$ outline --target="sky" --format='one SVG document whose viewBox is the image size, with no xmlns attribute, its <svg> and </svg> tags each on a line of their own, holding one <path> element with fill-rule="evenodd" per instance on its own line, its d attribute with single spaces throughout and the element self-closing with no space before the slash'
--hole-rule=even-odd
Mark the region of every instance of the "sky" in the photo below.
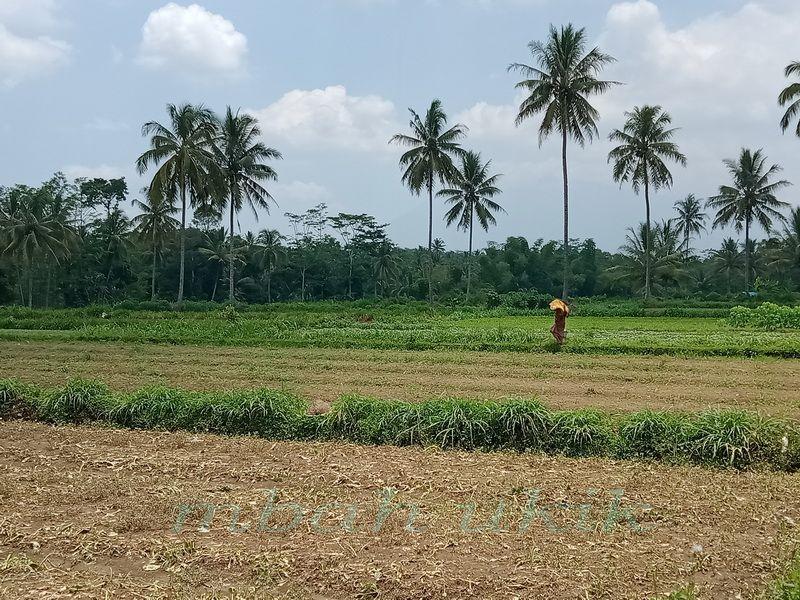
<svg viewBox="0 0 800 600">
<path fill-rule="evenodd" d="M 653 195 L 654 219 L 673 216 L 673 203 L 691 193 L 705 199 L 729 180 L 722 159 L 736 157 L 742 147 L 760 148 L 798 184 L 782 194 L 782 200 L 800 205 L 800 138 L 780 132 L 777 94 L 787 84 L 782 68 L 800 58 L 800 3 L 796 0 L 641 0 L 622 2 L 603 0 L 202 0 L 198 3 L 139 0 L 0 0 L 0 185 L 40 183 L 58 170 L 70 177 L 127 177 L 133 198 L 148 179 L 137 174 L 133 163 L 148 144 L 140 130 L 144 121 L 164 120 L 166 103 L 200 102 L 220 113 L 229 105 L 258 116 L 266 144 L 281 150 L 285 159 L 274 164 L 280 179 L 269 188 L 279 205 L 257 220 L 246 210 L 238 220 L 243 231 L 272 227 L 290 232 L 284 212 L 298 213 L 324 201 L 331 212 L 369 213 L 389 226 L 390 237 L 403 246 L 423 245 L 427 239 L 427 198 L 412 196 L 400 183 L 399 149 L 387 143 L 392 134 L 408 130 L 408 106 L 422 113 L 434 98 L 441 99 L 451 122 L 470 127 L 464 146 L 480 152 L 502 176 L 500 203 L 506 210 L 490 233 L 476 232 L 477 246 L 512 235 L 559 240 L 562 227 L 560 147 L 557 139 L 538 144 L 536 121 L 514 126 L 520 97 L 514 87 L 518 76 L 505 70 L 511 62 L 531 62 L 527 43 L 545 38 L 550 24 L 584 26 L 591 42 L 618 59 L 604 77 L 625 83 L 592 102 L 600 112 L 599 138 L 585 148 L 570 145 L 571 237 L 594 238 L 603 249 L 614 250 L 625 240 L 626 228 L 644 219 L 644 199 L 613 182 L 607 160 L 610 130 L 622 126 L 625 112 L 642 103 L 663 105 L 680 129 L 675 139 L 689 159 L 687 168 L 674 166 L 675 187 Z M 467 235 L 443 224 L 444 205 L 437 201 L 434 234 L 453 248 L 464 247 Z M 698 245 L 708 248 L 733 231 L 716 231 Z"/>
</svg>

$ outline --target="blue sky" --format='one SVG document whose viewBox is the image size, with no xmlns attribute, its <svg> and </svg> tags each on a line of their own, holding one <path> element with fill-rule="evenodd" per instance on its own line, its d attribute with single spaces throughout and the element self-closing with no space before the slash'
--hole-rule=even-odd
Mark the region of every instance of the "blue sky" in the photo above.
<svg viewBox="0 0 800 600">
<path fill-rule="evenodd" d="M 227 104 L 253 111 L 261 120 L 266 142 L 282 151 L 286 159 L 275 165 L 281 178 L 272 191 L 280 204 L 256 223 L 250 214 L 241 214 L 243 229 L 275 226 L 288 231 L 284 211 L 298 212 L 324 201 L 331 211 L 367 212 L 390 224 L 392 237 L 405 246 L 426 242 L 426 203 L 403 189 L 397 164 L 399 152 L 386 144 L 390 135 L 407 127 L 407 106 L 422 111 L 434 97 L 441 98 L 450 117 L 471 127 L 466 146 L 482 152 L 504 176 L 501 203 L 508 211 L 490 233 L 477 235 L 478 244 L 516 234 L 535 238 L 559 238 L 561 226 L 559 149 L 555 140 L 538 147 L 535 124 L 514 128 L 515 75 L 506 73 L 508 62 L 528 60 L 526 42 L 544 37 L 550 23 L 585 26 L 592 40 L 620 61 L 606 74 L 627 84 L 595 102 L 601 112 L 600 139 L 585 149 L 570 147 L 572 191 L 571 234 L 576 237 L 593 237 L 608 250 L 620 246 L 627 227 L 644 218 L 643 200 L 612 182 L 606 159 L 608 130 L 621 125 L 624 111 L 640 103 L 663 104 L 681 129 L 677 139 L 690 161 L 687 169 L 675 167 L 675 189 L 658 193 L 653 201 L 655 218 L 670 217 L 673 202 L 689 193 L 708 197 L 726 178 L 721 159 L 735 156 L 741 146 L 763 147 L 769 158 L 785 166 L 785 176 L 800 183 L 800 139 L 779 133 L 776 95 L 785 83 L 781 70 L 789 61 L 800 60 L 800 4 L 795 0 L 613 1 L 599 0 L 212 0 L 197 3 L 138 0 L 0 0 L 0 102 L 2 106 L 0 184 L 37 183 L 59 169 L 72 176 L 127 176 L 133 193 L 145 182 L 133 170 L 134 159 L 146 146 L 138 131 L 145 120 L 163 120 L 166 102 L 201 102 L 221 112 Z M 435 233 L 453 247 L 462 247 L 466 236 L 437 222 Z M 797 206 L 799 189 L 790 188 L 783 198 Z M 701 245 L 716 244 L 723 234 L 718 231 Z"/>
</svg>

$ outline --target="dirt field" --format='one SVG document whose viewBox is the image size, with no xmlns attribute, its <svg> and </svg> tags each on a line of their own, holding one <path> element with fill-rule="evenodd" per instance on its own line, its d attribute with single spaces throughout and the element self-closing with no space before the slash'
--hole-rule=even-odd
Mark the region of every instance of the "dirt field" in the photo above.
<svg viewBox="0 0 800 600">
<path fill-rule="evenodd" d="M 664 408 L 696 410 L 712 407 L 740 407 L 770 414 L 800 418 L 800 360 L 780 359 L 737 359 L 634 356 L 597 356 L 509 353 L 391 351 L 293 348 L 235 348 L 68 342 L 4 342 L 0 342 L 0 377 L 15 377 L 34 383 L 58 385 L 75 376 L 100 378 L 114 388 L 127 389 L 156 384 L 171 385 L 193 389 L 251 388 L 261 386 L 291 389 L 313 400 L 316 410 L 325 410 L 330 402 L 343 393 L 361 393 L 380 397 L 412 400 L 443 395 L 493 398 L 514 395 L 538 395 L 553 407 L 569 408 L 590 406 L 613 410 L 634 410 L 644 408 Z"/>
<path fill-rule="evenodd" d="M 352 446 L 326 443 L 304 444 L 207 436 L 47 426 L 23 422 L 0 422 L 0 495 L 4 508 L 0 524 L 0 598 L 201 598 L 392 599 L 641 599 L 664 593 L 691 581 L 698 586 L 701 598 L 752 598 L 772 576 L 796 538 L 800 509 L 800 478 L 773 473 L 749 474 L 609 461 Z M 202 511 L 189 514 L 181 533 L 174 532 L 179 505 L 205 502 L 242 507 L 236 533 L 228 530 L 232 510 L 222 508 L 208 527 L 202 527 Z M 293 512 L 284 509 L 258 523 L 272 489 L 279 507 L 291 502 L 301 504 L 300 522 L 291 528 Z M 398 493 L 389 503 L 410 505 L 390 513 L 380 510 L 386 487 Z M 461 523 L 470 502 L 475 502 L 474 518 Z M 496 527 L 473 532 L 499 514 Z M 411 505 L 418 505 L 418 515 L 410 524 Z"/>
</svg>

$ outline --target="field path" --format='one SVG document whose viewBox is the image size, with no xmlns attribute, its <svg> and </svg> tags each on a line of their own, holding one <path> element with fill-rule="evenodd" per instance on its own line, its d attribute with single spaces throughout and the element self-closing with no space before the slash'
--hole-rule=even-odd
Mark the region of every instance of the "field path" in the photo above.
<svg viewBox="0 0 800 600">
<path fill-rule="evenodd" d="M 800 359 L 689 358 L 668 356 L 543 354 L 539 353 L 440 351 L 395 351 L 350 349 L 209 347 L 126 344 L 114 342 L 0 341 L 0 377 L 12 377 L 44 385 L 59 385 L 74 377 L 100 378 L 113 388 L 128 390 L 147 385 L 167 385 L 200 390 L 266 387 L 291 389 L 311 399 L 316 411 L 324 411 L 340 394 L 357 393 L 411 401 L 445 395 L 484 398 L 538 395 L 549 405 L 557 408 L 595 407 L 616 411 L 651 409 L 697 410 L 722 407 L 738 407 L 773 415 L 800 418 Z"/>
<path fill-rule="evenodd" d="M 0 494 L 5 509 L 0 520 L 0 598 L 209 598 L 213 597 L 323 599 L 382 598 L 396 600 L 447 598 L 582 600 L 648 599 L 691 582 L 698 586 L 701 599 L 752 598 L 777 572 L 800 519 L 800 479 L 784 474 L 719 471 L 592 459 L 583 460 L 504 453 L 459 453 L 413 448 L 369 447 L 329 443 L 276 443 L 257 439 L 67 427 L 0 421 Z M 202 511 L 189 514 L 179 533 L 174 530 L 180 506 L 209 502 L 222 507 L 207 527 L 202 527 Z M 390 505 L 416 505 L 419 513 L 409 526 L 410 508 L 396 508 L 376 531 L 382 498 L 390 487 L 397 492 Z M 267 516 L 264 532 L 257 526 L 272 489 L 278 506 L 296 502 L 299 512 L 284 510 Z M 230 504 L 242 508 L 235 533 L 229 530 Z M 522 524 L 534 490 L 539 490 L 527 527 Z M 474 503 L 474 517 L 462 523 L 468 503 Z M 477 531 L 498 514 L 497 527 Z M 349 532 L 345 530 L 351 504 L 355 509 Z"/>
</svg>

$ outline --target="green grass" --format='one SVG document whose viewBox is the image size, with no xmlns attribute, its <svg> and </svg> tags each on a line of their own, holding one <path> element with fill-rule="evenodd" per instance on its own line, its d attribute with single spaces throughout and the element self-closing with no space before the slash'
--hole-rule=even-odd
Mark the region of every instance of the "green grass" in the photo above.
<svg viewBox="0 0 800 600">
<path fill-rule="evenodd" d="M 223 309 L 203 312 L 139 311 L 95 307 L 87 309 L 41 311 L 15 308 L 0 309 L 0 340 L 25 340 L 110 341 L 193 345 L 354 348 L 411 350 L 451 349 L 456 350 L 555 352 L 602 354 L 620 354 L 800 357 L 800 331 L 764 331 L 731 327 L 722 319 L 690 317 L 625 317 L 575 316 L 568 321 L 569 341 L 562 347 L 555 345 L 549 332 L 551 315 L 504 316 L 501 310 L 469 309 L 433 312 L 414 305 L 397 307 L 371 307 L 370 312 L 351 305 L 331 304 L 308 311 L 305 306 L 280 305 L 275 307 L 232 312 Z"/>
<path fill-rule="evenodd" d="M 363 444 L 435 446 L 455 450 L 516 450 L 568 455 L 644 459 L 742 469 L 761 466 L 794 472 L 800 468 L 800 426 L 794 422 L 764 419 L 756 414 L 739 411 L 714 411 L 698 413 L 657 413 L 648 411 L 626 415 L 609 414 L 593 410 L 550 410 L 533 398 L 488 401 L 454 398 L 429 400 L 416 403 L 375 399 L 352 395 L 339 398 L 326 415 L 309 415 L 307 401 L 294 395 L 274 390 L 215 392 L 194 392 L 165 388 L 145 388 L 132 393 L 113 393 L 99 381 L 73 380 L 64 387 L 53 389 L 26 386 L 4 379 L 0 383 L 0 416 L 31 418 L 54 423 L 94 423 L 131 428 L 198 431 L 229 435 L 248 435 L 281 440 L 344 440 Z"/>
</svg>

